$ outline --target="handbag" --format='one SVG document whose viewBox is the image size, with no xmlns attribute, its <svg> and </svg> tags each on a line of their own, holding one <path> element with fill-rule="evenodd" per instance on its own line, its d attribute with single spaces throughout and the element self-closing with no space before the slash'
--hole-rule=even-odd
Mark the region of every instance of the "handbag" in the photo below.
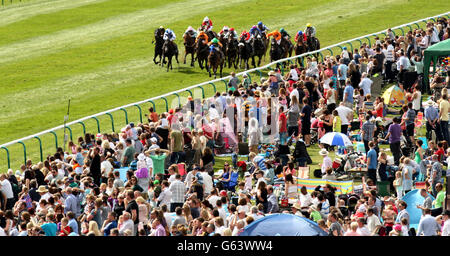
<svg viewBox="0 0 450 256">
<path fill-rule="evenodd" d="M 289 206 L 288 199 L 286 196 L 284 196 L 281 198 L 281 202 L 280 206 L 284 208 Z"/>
</svg>

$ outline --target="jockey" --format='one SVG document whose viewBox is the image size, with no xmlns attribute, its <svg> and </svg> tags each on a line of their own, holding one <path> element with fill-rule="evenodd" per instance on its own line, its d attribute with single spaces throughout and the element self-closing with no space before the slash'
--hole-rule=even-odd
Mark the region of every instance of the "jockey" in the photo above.
<svg viewBox="0 0 450 256">
<path fill-rule="evenodd" d="M 255 25 L 249 30 L 249 32 L 252 38 L 257 36 L 258 35 L 262 35 L 262 31 Z"/>
<path fill-rule="evenodd" d="M 245 30 L 241 33 L 240 38 L 243 39 L 244 39 L 246 43 L 249 43 L 250 39 L 251 39 L 251 37 L 250 33 Z"/>
<path fill-rule="evenodd" d="M 207 32 L 212 30 L 213 26 L 212 21 L 206 16 L 203 21 L 201 25 L 202 28 L 204 28 L 204 31 Z"/>
<path fill-rule="evenodd" d="M 225 37 L 223 38 L 228 38 L 229 34 L 230 34 L 230 30 L 228 26 L 224 26 L 223 28 L 218 34 L 219 37 L 223 35 Z"/>
<path fill-rule="evenodd" d="M 206 44 L 209 40 L 208 41 L 208 36 L 204 31 L 200 31 L 196 39 L 196 43 L 200 40 L 204 40 L 204 44 Z"/>
<path fill-rule="evenodd" d="M 195 38 L 197 37 L 197 33 L 193 27 L 191 26 L 189 26 L 185 32 L 185 34 L 187 34 L 192 37 Z"/>
<path fill-rule="evenodd" d="M 258 29 L 262 32 L 261 33 L 267 32 L 266 33 L 269 31 L 268 27 L 264 25 L 260 20 L 257 24 Z"/>
<path fill-rule="evenodd" d="M 303 42 L 307 41 L 306 40 L 306 34 L 304 34 L 301 30 L 299 31 L 298 32 L 295 37 L 295 42 L 297 42 L 299 38 L 300 37 L 301 37 Z"/>
<path fill-rule="evenodd" d="M 290 36 L 284 28 L 281 28 L 280 31 L 282 37 L 288 40 L 289 40 Z"/>
<path fill-rule="evenodd" d="M 276 30 L 272 32 L 268 34 L 267 33 L 267 38 L 270 38 L 268 37 L 273 36 L 279 46 L 281 41 L 282 36 L 280 32 L 277 30 Z"/>
<path fill-rule="evenodd" d="M 229 34 L 233 36 L 234 39 L 238 40 L 238 35 L 234 28 L 230 28 L 229 30 Z"/>
<path fill-rule="evenodd" d="M 164 30 L 165 31 L 164 27 L 162 25 L 158 28 L 160 29 L 155 30 L 155 37 L 158 36 L 159 32 L 159 31 Z"/>
<path fill-rule="evenodd" d="M 210 42 L 208 44 L 210 48 L 210 53 L 214 51 L 219 51 L 219 52 L 222 56 L 222 58 L 224 54 L 223 53 L 221 50 L 222 46 L 223 47 L 219 40 L 216 38 L 215 38 Z"/>
<path fill-rule="evenodd" d="M 309 22 L 306 26 L 306 28 L 304 32 L 305 35 L 306 33 L 306 37 L 311 36 L 313 38 L 315 38 L 316 32 L 315 26 L 314 28 Z"/>
<path fill-rule="evenodd" d="M 176 36 L 174 32 L 170 29 L 166 29 L 163 37 L 164 40 L 168 40 L 172 42 L 173 41 L 176 39 Z"/>
</svg>

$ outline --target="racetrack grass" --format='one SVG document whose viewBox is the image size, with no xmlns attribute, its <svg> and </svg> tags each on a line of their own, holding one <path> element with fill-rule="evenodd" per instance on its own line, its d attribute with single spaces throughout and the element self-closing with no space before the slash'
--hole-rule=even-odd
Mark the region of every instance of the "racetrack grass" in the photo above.
<svg viewBox="0 0 450 256">
<path fill-rule="evenodd" d="M 271 29 L 285 28 L 292 36 L 308 22 L 316 26 L 322 47 L 358 36 L 447 11 L 447 1 L 433 1 L 433 5 L 426 5 L 427 1 L 386 0 L 378 1 L 357 0 L 353 1 L 267 1 L 241 0 L 219 2 L 191 0 L 183 1 L 152 1 L 138 0 L 126 3 L 118 0 L 100 1 L 55 1 L 55 9 L 38 5 L 47 1 L 32 1 L 36 6 L 36 15 L 29 11 L 19 16 L 1 14 L 13 6 L 0 10 L 0 73 L 2 77 L 0 84 L 0 144 L 62 124 L 67 110 L 67 100 L 71 98 L 70 121 L 111 108 L 152 97 L 208 80 L 206 71 L 184 65 L 174 65 L 174 70 L 169 73 L 152 63 L 153 47 L 150 43 L 153 37 L 153 30 L 161 25 L 175 30 L 180 51 L 184 52 L 181 40 L 182 34 L 189 24 L 196 28 L 207 14 L 213 21 L 215 31 L 219 31 L 223 25 L 235 27 L 239 33 L 261 19 Z M 24 159 L 21 145 L 10 146 L 12 168 L 17 169 Z M 23 142 L 27 145 L 27 157 L 36 161 L 40 160 L 36 140 Z M 44 145 L 44 157 L 55 150 L 53 135 L 49 134 L 42 137 Z M 117 132 L 124 124 L 124 112 L 113 113 Z M 111 120 L 107 116 L 99 118 L 102 130 L 111 130 Z M 130 121 L 138 122 L 137 108 L 130 108 L 128 112 Z M 80 125 L 72 127 L 74 140 L 83 133 Z M 96 133 L 95 120 L 86 122 L 87 131 Z M 5 171 L 6 163 L 3 150 L 0 159 L 0 170 Z M 63 140 L 62 131 L 57 131 L 59 146 Z M 165 108 L 161 100 L 158 104 L 158 113 Z M 150 104 L 141 107 L 144 113 Z M 224 76 L 232 70 L 225 69 Z M 212 88 L 205 88 L 208 95 Z M 255 73 L 252 78 L 258 78 Z M 221 89 L 225 87 L 220 82 Z"/>
</svg>

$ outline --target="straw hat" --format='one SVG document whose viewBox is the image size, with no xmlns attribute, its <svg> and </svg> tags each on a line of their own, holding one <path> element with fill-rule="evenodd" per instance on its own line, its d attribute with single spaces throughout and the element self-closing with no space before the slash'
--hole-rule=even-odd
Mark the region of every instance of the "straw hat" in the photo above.
<svg viewBox="0 0 450 256">
<path fill-rule="evenodd" d="M 300 202 L 296 201 L 298 202 L 294 203 L 295 204 L 291 207 L 299 210 L 301 210 L 301 207 Z"/>
<path fill-rule="evenodd" d="M 321 149 L 319 152 L 320 155 L 323 156 L 328 155 L 328 151 L 325 149 Z"/>
<path fill-rule="evenodd" d="M 273 71 L 268 72 L 268 75 L 271 76 L 275 76 L 276 72 L 275 74 L 275 71 L 271 70 Z"/>
<path fill-rule="evenodd" d="M 38 190 L 36 191 L 39 193 L 45 193 L 49 191 L 44 187 L 46 186 L 41 186 L 43 185 L 39 186 Z"/>
</svg>

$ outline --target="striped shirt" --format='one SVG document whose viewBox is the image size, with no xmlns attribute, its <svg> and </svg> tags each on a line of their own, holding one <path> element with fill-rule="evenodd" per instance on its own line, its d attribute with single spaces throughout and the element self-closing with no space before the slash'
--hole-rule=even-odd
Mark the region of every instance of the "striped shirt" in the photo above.
<svg viewBox="0 0 450 256">
<path fill-rule="evenodd" d="M 171 203 L 184 203 L 185 200 L 186 188 L 184 184 L 184 183 L 179 180 L 174 180 L 169 187 L 169 190 L 172 192 Z"/>
<path fill-rule="evenodd" d="M 364 122 L 361 129 L 365 132 L 364 133 L 363 140 L 367 141 L 371 141 L 373 139 L 374 129 L 375 131 L 375 126 L 372 122 L 368 121 Z"/>
</svg>

